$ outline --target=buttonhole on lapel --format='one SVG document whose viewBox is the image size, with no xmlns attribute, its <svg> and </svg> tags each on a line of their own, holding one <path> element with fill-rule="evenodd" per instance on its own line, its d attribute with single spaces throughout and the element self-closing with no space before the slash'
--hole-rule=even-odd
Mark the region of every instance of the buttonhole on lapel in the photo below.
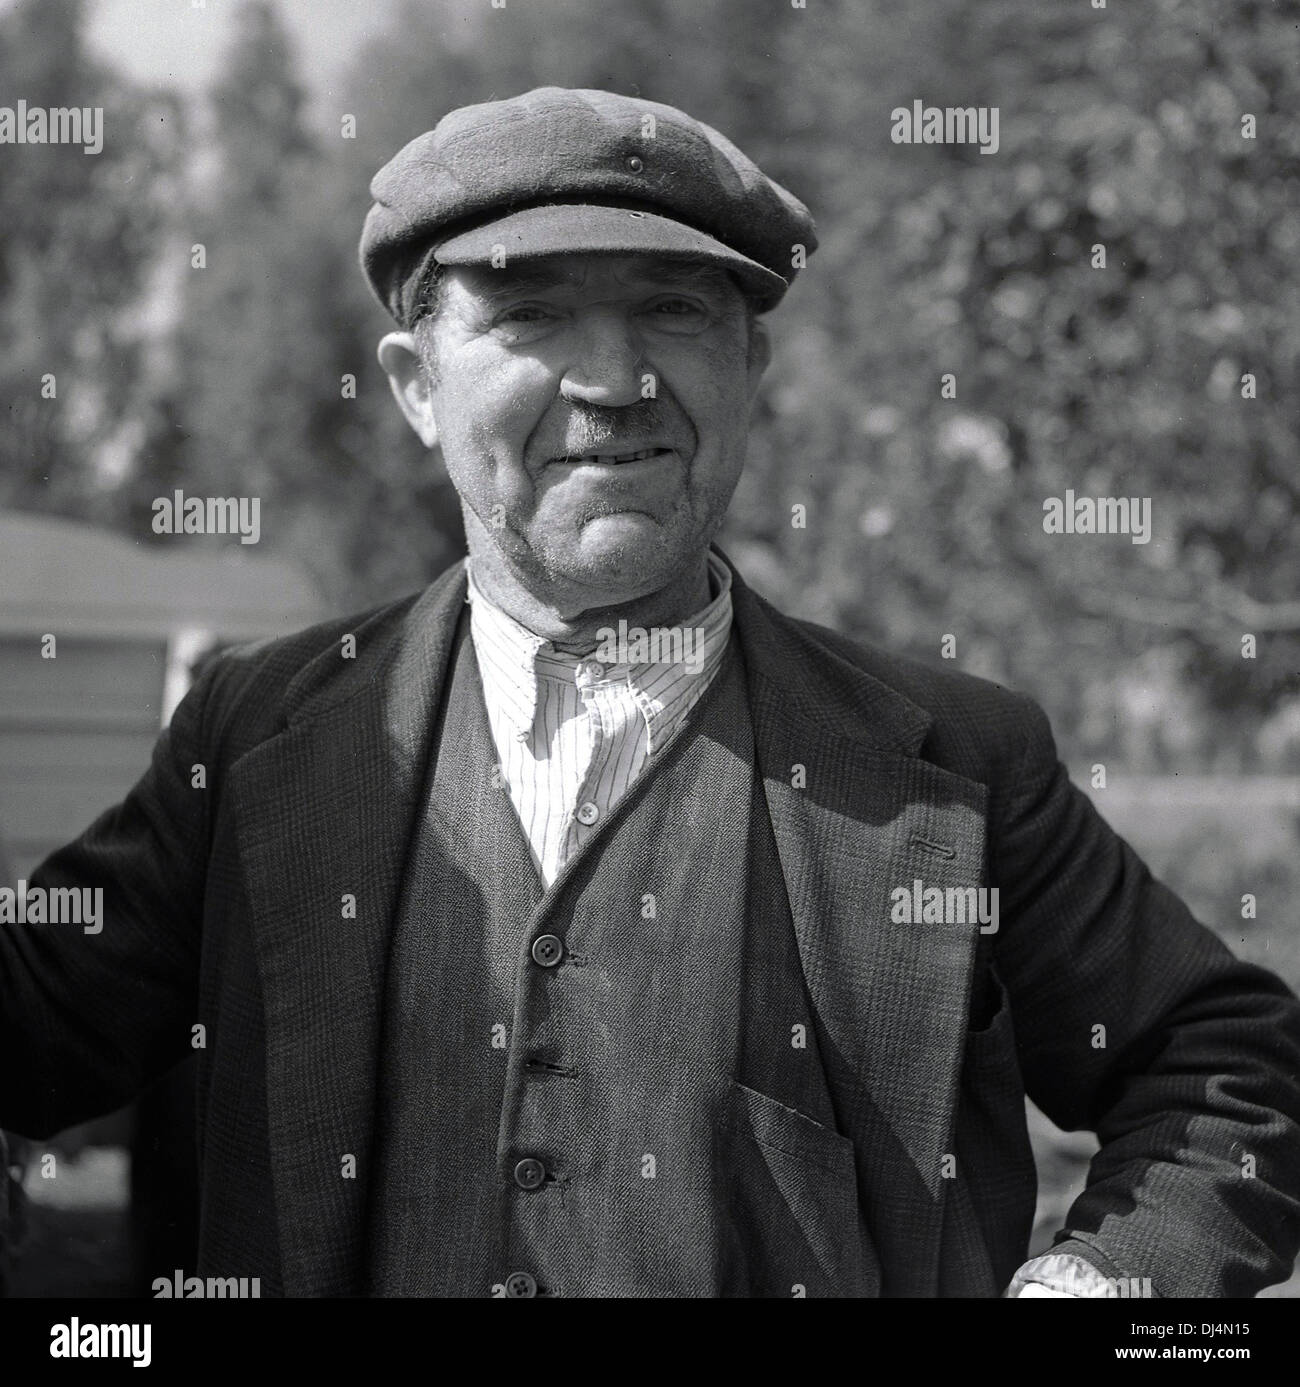
<svg viewBox="0 0 1300 1387">
<path fill-rule="evenodd" d="M 915 834 L 910 837 L 910 844 L 935 854 L 948 860 L 956 856 L 956 851 L 951 845 L 940 843 Z"/>
<path fill-rule="evenodd" d="M 528 1060 L 525 1065 L 528 1070 L 564 1076 L 570 1075 L 575 1072 L 572 1068 L 539 1060 Z"/>
</svg>

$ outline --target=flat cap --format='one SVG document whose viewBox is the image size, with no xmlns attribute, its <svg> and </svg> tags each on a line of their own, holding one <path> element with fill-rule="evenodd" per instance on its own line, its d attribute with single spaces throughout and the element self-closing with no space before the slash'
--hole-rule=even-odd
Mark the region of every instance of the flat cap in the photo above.
<svg viewBox="0 0 1300 1387">
<path fill-rule="evenodd" d="M 360 242 L 361 264 L 376 295 L 403 328 L 413 324 L 430 265 L 474 265 L 563 253 L 637 253 L 702 257 L 730 270 L 764 310 L 778 303 L 796 274 L 795 264 L 817 247 L 813 219 L 802 202 L 763 172 L 723 135 L 672 106 L 596 90 L 543 87 L 513 98 L 458 108 L 405 146 L 370 181 L 373 200 Z"/>
</svg>

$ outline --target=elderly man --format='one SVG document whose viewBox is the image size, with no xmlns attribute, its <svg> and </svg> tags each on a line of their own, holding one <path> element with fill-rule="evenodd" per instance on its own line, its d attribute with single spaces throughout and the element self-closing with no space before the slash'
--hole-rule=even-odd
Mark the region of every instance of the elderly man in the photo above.
<svg viewBox="0 0 1300 1387">
<path fill-rule="evenodd" d="M 261 1278 L 263 1293 L 494 1296 L 1247 1295 L 1287 1274 L 1300 1237 L 1300 1006 L 1276 977 L 1236 962 L 1071 788 L 1038 708 L 993 684 L 897 659 L 773 611 L 712 544 L 743 466 L 748 413 L 769 355 L 764 319 L 816 243 L 808 210 L 716 132 L 666 105 L 554 87 L 453 112 L 378 173 L 360 250 L 370 282 L 399 325 L 379 347 L 399 405 L 425 445 L 438 447 L 462 500 L 470 557 L 411 600 L 223 657 L 196 682 L 132 795 L 38 872 L 34 886 L 103 885 L 102 933 L 8 926 L 0 953 L 0 1123 L 40 1134 L 116 1106 L 194 1047 L 200 1054 L 201 1274 Z M 1100 1133 L 1090 1180 L 1050 1253 L 1025 1265 L 1036 1187 L 1022 1104 L 1026 1090 L 1058 1124 Z"/>
</svg>

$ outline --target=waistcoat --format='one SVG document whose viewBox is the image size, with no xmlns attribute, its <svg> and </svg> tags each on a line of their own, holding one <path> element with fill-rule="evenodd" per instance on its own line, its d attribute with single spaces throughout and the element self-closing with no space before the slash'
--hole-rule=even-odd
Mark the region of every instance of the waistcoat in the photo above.
<svg viewBox="0 0 1300 1387">
<path fill-rule="evenodd" d="M 422 814 L 409 849 L 385 985 L 376 1151 L 367 1226 L 369 1289 L 375 1295 L 473 1296 L 876 1295 L 877 1265 L 857 1206 L 853 1144 L 837 1132 L 755 757 L 742 658 L 735 637 L 713 685 L 692 714 L 547 890 L 543 890 L 499 772 L 467 619 L 461 619 L 434 737 Z"/>
</svg>

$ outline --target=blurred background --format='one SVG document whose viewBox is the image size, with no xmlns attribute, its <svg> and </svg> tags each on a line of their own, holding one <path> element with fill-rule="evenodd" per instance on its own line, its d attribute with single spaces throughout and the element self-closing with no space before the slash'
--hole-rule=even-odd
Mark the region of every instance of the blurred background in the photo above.
<svg viewBox="0 0 1300 1387">
<path fill-rule="evenodd" d="M 0 105 L 103 107 L 104 147 L 0 146 L 0 859 L 11 882 L 125 792 L 196 664 L 227 641 L 290 629 L 419 588 L 464 552 L 456 498 L 440 466 L 399 418 L 373 353 L 387 323 L 355 262 L 369 178 L 395 151 L 453 107 L 549 84 L 604 87 L 677 105 L 720 129 L 813 208 L 822 245 L 771 322 L 776 356 L 755 415 L 749 462 L 721 542 L 749 582 L 784 610 L 931 661 L 954 634 L 958 666 L 1033 694 L 1051 714 L 1062 756 L 1111 821 L 1237 952 L 1300 982 L 1300 551 L 1294 514 L 1300 489 L 1300 122 L 1300 32 L 1292 5 L 1266 0 L 1149 0 L 1140 6 L 949 0 L 530 0 L 155 0 L 0 0 Z M 123 1294 L 191 1266 L 183 1075 L 152 1104 L 41 1147 L 9 1151 L 7 1287 L 12 1294 Z M 152 500 L 180 488 L 188 495 L 260 497 L 261 542 L 152 533 Z M 1152 498 L 1152 542 L 1043 533 L 1043 500 L 1075 493 Z M 925 104 L 1000 108 L 1000 147 L 892 145 L 890 110 Z M 1042 1184 L 1036 1246 L 1050 1238 L 1085 1171 L 1092 1138 L 1058 1133 L 1033 1115 Z M 38 635 L 57 629 L 75 657 L 56 682 L 39 662 Z M 60 1177 L 42 1179 L 40 1154 L 58 1149 Z"/>
</svg>

